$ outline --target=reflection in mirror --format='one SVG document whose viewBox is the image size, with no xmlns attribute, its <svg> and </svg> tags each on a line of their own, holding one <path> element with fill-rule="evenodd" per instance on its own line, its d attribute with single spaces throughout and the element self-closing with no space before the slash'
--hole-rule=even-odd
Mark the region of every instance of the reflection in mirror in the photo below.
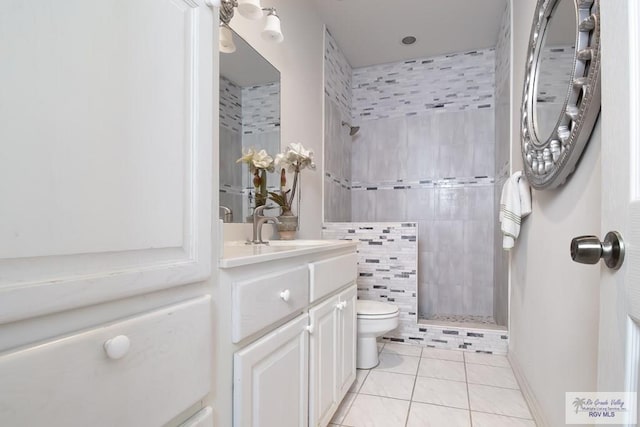
<svg viewBox="0 0 640 427">
<path fill-rule="evenodd" d="M 219 170 L 220 188 L 219 204 L 231 210 L 233 222 L 245 222 L 245 218 L 252 214 L 255 200 L 251 175 L 246 164 L 235 163 L 242 155 L 242 149 L 254 148 L 259 150 L 264 149 L 273 157 L 280 151 L 280 72 L 238 35 L 234 32 L 233 36 L 236 44 L 236 52 L 227 54 L 220 53 L 220 143 L 220 166 Z M 267 184 L 270 192 L 278 188 L 279 174 L 268 174 Z M 225 209 L 221 208 L 220 217 L 228 221 L 232 218 Z"/>
<path fill-rule="evenodd" d="M 542 47 L 539 51 L 538 67 L 535 84 L 534 115 L 534 128 L 539 141 L 546 141 L 551 135 L 562 113 L 571 84 L 575 54 L 575 45 L 577 28 L 575 4 L 573 0 L 558 0 L 556 5 L 546 25 Z"/>
</svg>

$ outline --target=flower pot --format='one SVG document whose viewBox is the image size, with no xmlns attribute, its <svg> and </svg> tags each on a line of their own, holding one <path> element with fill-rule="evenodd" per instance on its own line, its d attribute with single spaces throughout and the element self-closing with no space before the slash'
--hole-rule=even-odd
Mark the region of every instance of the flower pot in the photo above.
<svg viewBox="0 0 640 427">
<path fill-rule="evenodd" d="M 279 222 L 276 226 L 281 240 L 291 240 L 295 239 L 298 227 L 298 216 L 292 215 L 282 215 L 278 217 Z"/>
</svg>

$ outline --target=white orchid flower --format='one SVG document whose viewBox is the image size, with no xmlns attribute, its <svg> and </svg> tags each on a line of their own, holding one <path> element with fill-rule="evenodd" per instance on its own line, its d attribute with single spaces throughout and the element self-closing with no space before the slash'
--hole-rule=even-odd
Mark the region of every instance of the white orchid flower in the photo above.
<svg viewBox="0 0 640 427">
<path fill-rule="evenodd" d="M 313 161 L 313 151 L 305 149 L 303 145 L 298 143 L 293 143 L 288 145 L 287 150 L 283 153 L 278 154 L 276 157 L 275 162 L 279 167 L 286 168 L 288 172 L 295 172 L 306 168 L 315 169 L 315 164 Z"/>
<path fill-rule="evenodd" d="M 238 163 L 242 162 L 247 164 L 250 168 L 251 172 L 255 172 L 256 169 L 264 169 L 270 172 L 274 172 L 274 167 L 273 158 L 264 150 L 257 151 L 252 148 L 242 150 L 243 156 L 236 161 Z"/>
<path fill-rule="evenodd" d="M 255 152 L 252 148 L 248 148 L 250 149 L 242 149 L 242 157 L 236 160 L 236 164 L 241 162 L 249 164 L 251 163 Z"/>
<path fill-rule="evenodd" d="M 254 154 L 252 162 L 255 168 L 268 170 L 270 172 L 274 172 L 274 160 L 264 149 Z"/>
</svg>

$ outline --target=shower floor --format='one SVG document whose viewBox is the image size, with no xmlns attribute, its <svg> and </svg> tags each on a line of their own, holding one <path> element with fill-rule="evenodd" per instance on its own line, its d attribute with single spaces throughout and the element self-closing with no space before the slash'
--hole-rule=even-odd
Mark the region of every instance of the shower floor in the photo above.
<svg viewBox="0 0 640 427">
<path fill-rule="evenodd" d="M 502 330 L 506 330 L 506 327 L 497 325 L 495 319 L 491 316 L 465 315 L 434 314 L 429 317 L 420 319 L 418 323 L 425 323 L 434 325 L 451 326 L 462 326 L 483 329 Z"/>
</svg>

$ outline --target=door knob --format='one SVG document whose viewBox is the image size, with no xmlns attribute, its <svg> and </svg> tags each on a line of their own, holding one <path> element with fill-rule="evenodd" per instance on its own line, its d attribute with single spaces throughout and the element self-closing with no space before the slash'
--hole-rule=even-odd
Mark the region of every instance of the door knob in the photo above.
<svg viewBox="0 0 640 427">
<path fill-rule="evenodd" d="M 596 264 L 602 257 L 607 267 L 614 269 L 619 269 L 624 260 L 625 250 L 623 239 L 619 233 L 615 231 L 611 231 L 606 234 L 603 243 L 595 236 L 580 236 L 572 239 L 570 250 L 573 261 L 586 264 Z"/>
</svg>

